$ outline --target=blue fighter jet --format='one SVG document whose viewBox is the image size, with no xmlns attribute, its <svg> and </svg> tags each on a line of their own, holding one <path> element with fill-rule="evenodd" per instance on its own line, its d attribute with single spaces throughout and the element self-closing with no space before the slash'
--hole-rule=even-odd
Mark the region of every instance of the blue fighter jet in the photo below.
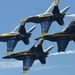
<svg viewBox="0 0 75 75">
<path fill-rule="evenodd" d="M 13 58 L 21 61 L 22 59 L 23 63 L 23 73 L 28 72 L 30 68 L 36 59 L 37 60 L 38 60 L 43 64 L 47 63 L 46 62 L 46 57 L 48 56 L 49 52 L 54 46 L 51 46 L 44 51 L 42 47 L 43 40 L 38 40 L 33 46 L 33 47 L 28 50 L 28 51 L 16 53 L 6 56 L 2 57 L 5 59 L 12 59 Z"/>
<path fill-rule="evenodd" d="M 73 40 L 75 43 L 75 19 L 72 19 L 67 27 L 62 30 L 62 32 L 52 34 L 48 35 L 46 35 L 42 37 L 37 38 L 36 40 L 40 39 L 47 40 L 54 42 L 57 42 L 58 50 L 58 52 L 64 52 L 70 40 L 71 42 Z"/>
<path fill-rule="evenodd" d="M 71 7 L 69 6 L 65 7 L 64 9 L 60 11 L 58 5 L 58 4 L 60 0 L 54 0 L 54 1 L 51 5 L 47 10 L 45 13 L 34 16 L 32 16 L 24 20 L 25 22 L 26 23 L 31 22 L 36 23 L 40 23 L 41 25 L 41 29 L 42 35 L 44 35 L 48 33 L 50 27 L 52 22 L 55 21 L 57 21 L 58 24 L 62 26 L 63 24 L 64 26 L 64 22 L 63 19 L 65 16 L 66 11 Z"/>
<path fill-rule="evenodd" d="M 31 32 L 37 27 L 34 26 L 31 28 L 26 32 L 24 21 L 21 21 L 20 25 L 17 26 L 12 32 L 3 34 L 0 35 L 0 41 L 2 42 L 6 42 L 7 44 L 7 54 L 11 54 L 13 51 L 18 41 L 22 40 L 26 45 L 29 44 L 29 39 L 31 35 Z"/>
</svg>

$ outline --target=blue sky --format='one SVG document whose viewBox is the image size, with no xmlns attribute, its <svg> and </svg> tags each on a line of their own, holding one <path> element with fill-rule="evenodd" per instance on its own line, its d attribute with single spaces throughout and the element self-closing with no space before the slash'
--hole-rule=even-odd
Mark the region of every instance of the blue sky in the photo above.
<svg viewBox="0 0 75 75">
<path fill-rule="evenodd" d="M 53 0 L 10 0 L 12 1 L 8 0 L 0 0 L 0 34 L 6 33 L 12 31 L 20 22 L 20 20 L 24 19 L 30 16 L 33 16 L 39 14 L 44 13 L 51 4 Z M 44 75 L 48 74 L 55 75 L 74 75 L 75 73 L 75 58 L 74 60 L 75 54 L 75 44 L 72 40 L 69 44 L 66 50 L 67 52 L 63 54 L 57 55 L 59 54 L 52 54 L 57 52 L 57 44 L 54 42 L 44 41 L 43 46 L 44 50 L 45 49 L 51 45 L 54 45 L 55 46 L 50 53 L 49 57 L 47 59 L 47 63 L 44 65 L 43 65 L 38 61 L 35 62 L 28 73 L 25 74 L 28 75 Z M 6 55 L 6 43 L 0 42 L 0 75 L 22 75 L 21 70 L 22 72 L 22 63 L 23 62 L 19 61 L 13 59 L 9 60 L 5 60 L 1 58 Z M 32 46 L 32 45 L 37 41 L 33 40 L 41 35 L 41 31 L 40 26 L 39 24 L 29 23 L 25 25 L 27 30 L 34 25 L 38 27 L 33 31 L 32 36 L 30 39 L 30 44 L 28 46 L 24 45 L 22 41 L 18 42 L 18 43 L 14 51 L 14 53 L 16 52 L 25 51 L 31 48 Z M 69 22 L 72 18 L 67 17 L 63 20 L 65 21 L 65 25 L 64 26 L 60 26 L 55 22 L 53 22 L 48 34 L 54 33 L 62 31 L 62 29 L 67 26 Z M 74 7 L 75 1 L 73 0 L 60 0 L 59 7 L 61 10 L 68 5 L 71 6 L 71 7 L 67 13 L 68 14 L 70 14 L 75 13 L 74 10 L 75 8 Z"/>
</svg>

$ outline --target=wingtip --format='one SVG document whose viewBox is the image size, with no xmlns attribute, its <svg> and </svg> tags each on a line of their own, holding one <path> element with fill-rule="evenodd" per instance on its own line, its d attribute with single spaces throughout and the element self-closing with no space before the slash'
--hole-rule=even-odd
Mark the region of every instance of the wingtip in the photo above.
<svg viewBox="0 0 75 75">
<path fill-rule="evenodd" d="M 55 2 L 59 2 L 61 0 L 54 0 Z"/>
<path fill-rule="evenodd" d="M 8 52 L 5 54 L 12 54 L 12 52 Z"/>
<path fill-rule="evenodd" d="M 36 27 L 37 26 L 32 26 L 27 32 L 27 33 L 31 33 Z"/>
<path fill-rule="evenodd" d="M 29 71 L 27 70 L 23 70 L 22 73 L 27 73 Z"/>
<path fill-rule="evenodd" d="M 54 48 L 54 45 L 51 45 L 51 48 Z"/>
<path fill-rule="evenodd" d="M 21 21 L 21 22 L 25 22 L 25 19 L 24 19 L 22 20 Z"/>
<path fill-rule="evenodd" d="M 33 28 L 36 28 L 36 26 L 33 26 Z"/>
<path fill-rule="evenodd" d="M 70 8 L 70 6 L 66 6 L 69 8 Z"/>
<path fill-rule="evenodd" d="M 66 6 L 67 10 L 71 7 L 70 6 Z"/>
<path fill-rule="evenodd" d="M 43 32 L 42 35 L 46 35 L 47 33 L 48 32 Z"/>
</svg>

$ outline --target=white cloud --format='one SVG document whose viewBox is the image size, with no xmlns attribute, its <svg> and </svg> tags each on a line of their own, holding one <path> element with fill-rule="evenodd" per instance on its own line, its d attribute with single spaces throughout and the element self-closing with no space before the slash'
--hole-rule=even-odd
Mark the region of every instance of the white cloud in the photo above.
<svg viewBox="0 0 75 75">
<path fill-rule="evenodd" d="M 52 69 L 60 67 L 65 68 L 73 67 L 70 65 L 54 65 L 52 66 L 48 66 L 36 68 L 34 68 L 34 71 L 38 71 L 48 69 Z"/>
<path fill-rule="evenodd" d="M 61 66 L 59 65 L 53 65 L 55 66 L 50 66 L 40 67 L 33 70 L 36 71 L 42 70 L 55 68 Z"/>
<path fill-rule="evenodd" d="M 0 63 L 0 68 L 18 68 L 23 66 L 23 65 L 22 61 L 13 61 L 9 62 L 3 61 L 1 62 Z M 34 64 L 34 65 L 38 65 L 40 63 L 37 59 Z"/>
<path fill-rule="evenodd" d="M 22 62 L 20 61 L 16 61 L 18 62 L 0 62 L 0 68 L 15 68 L 22 67 Z"/>
</svg>

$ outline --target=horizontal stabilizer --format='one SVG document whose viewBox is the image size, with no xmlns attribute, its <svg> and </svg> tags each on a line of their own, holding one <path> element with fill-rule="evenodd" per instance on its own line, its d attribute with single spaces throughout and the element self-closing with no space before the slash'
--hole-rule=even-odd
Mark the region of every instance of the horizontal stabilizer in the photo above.
<svg viewBox="0 0 75 75">
<path fill-rule="evenodd" d="M 62 26 L 63 24 L 64 26 L 64 21 L 61 17 L 61 19 L 58 19 L 56 20 L 58 24 Z"/>
<path fill-rule="evenodd" d="M 39 61 L 42 63 L 40 64 L 45 64 L 46 62 L 46 58 L 39 58 Z"/>
<path fill-rule="evenodd" d="M 45 50 L 44 51 L 44 52 L 49 53 L 50 50 L 54 48 L 54 45 L 53 45 L 49 47 Z"/>
<path fill-rule="evenodd" d="M 66 7 L 62 10 L 60 12 L 61 14 L 65 14 L 68 10 L 70 7 L 71 6 L 68 6 Z"/>
<path fill-rule="evenodd" d="M 29 44 L 29 38 L 23 38 L 22 40 L 26 46 L 27 45 Z"/>
<path fill-rule="evenodd" d="M 28 30 L 27 33 L 31 33 L 36 27 L 37 26 L 34 26 Z"/>
</svg>

